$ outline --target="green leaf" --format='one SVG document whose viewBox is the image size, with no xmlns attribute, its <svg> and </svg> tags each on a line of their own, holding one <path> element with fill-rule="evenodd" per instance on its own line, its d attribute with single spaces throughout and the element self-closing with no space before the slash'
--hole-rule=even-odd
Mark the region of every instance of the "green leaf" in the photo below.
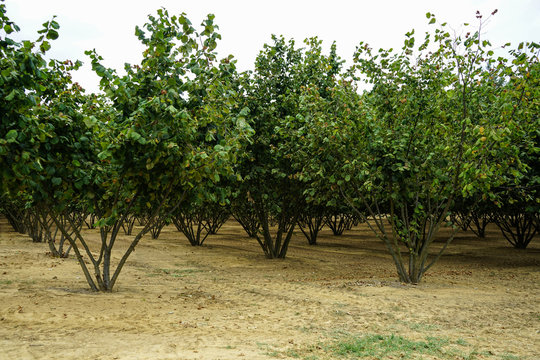
<svg viewBox="0 0 540 360">
<path fill-rule="evenodd" d="M 62 179 L 57 177 L 53 177 L 51 180 L 52 184 L 56 186 L 60 185 L 62 183 Z"/>
<path fill-rule="evenodd" d="M 138 27 L 140 26 L 136 26 L 135 29 L 135 36 L 136 36 L 140 39 L 144 38 L 144 32 L 143 30 Z"/>
<path fill-rule="evenodd" d="M 98 154 L 98 158 L 101 160 L 103 160 L 111 156 L 111 152 L 107 150 L 106 150 L 104 151 L 103 151 Z"/>
<path fill-rule="evenodd" d="M 6 101 L 10 101 L 13 100 L 17 92 L 15 89 L 11 91 L 5 98 Z"/>
<path fill-rule="evenodd" d="M 40 50 L 44 53 L 48 51 L 51 47 L 50 43 L 47 41 L 43 41 L 43 42 L 40 46 Z"/>
<path fill-rule="evenodd" d="M 166 110 L 170 113 L 172 114 L 176 114 L 178 111 L 173 105 L 169 105 Z"/>
<path fill-rule="evenodd" d="M 129 138 L 136 141 L 140 139 L 141 137 L 141 135 L 135 131 L 131 131 L 129 135 Z"/>
<path fill-rule="evenodd" d="M 91 117 L 85 117 L 83 120 L 83 121 L 87 127 L 88 128 L 93 128 L 97 123 L 97 119 L 93 116 L 89 116 Z"/>
<path fill-rule="evenodd" d="M 12 129 L 6 135 L 6 139 L 8 143 L 12 143 L 17 141 L 18 132 L 16 130 Z"/>
<path fill-rule="evenodd" d="M 47 34 L 47 39 L 53 40 L 57 39 L 59 35 L 57 31 L 51 29 Z"/>
</svg>

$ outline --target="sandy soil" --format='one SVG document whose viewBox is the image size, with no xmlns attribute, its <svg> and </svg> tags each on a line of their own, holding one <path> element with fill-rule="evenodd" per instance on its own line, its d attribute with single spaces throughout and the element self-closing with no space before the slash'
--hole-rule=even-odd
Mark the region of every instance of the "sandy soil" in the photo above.
<svg viewBox="0 0 540 360">
<path fill-rule="evenodd" d="M 526 251 L 513 249 L 500 235 L 496 228 L 489 228 L 487 239 L 478 239 L 471 233 L 460 233 L 441 260 L 429 272 L 419 286 L 406 286 L 397 282 L 393 264 L 381 245 L 362 224 L 338 238 L 325 228 L 317 246 L 309 246 L 299 230 L 295 235 L 286 260 L 267 260 L 255 240 L 249 239 L 236 222 L 230 221 L 215 235 L 209 237 L 204 247 L 192 247 L 183 236 L 172 227 L 165 228 L 158 240 L 144 239 L 126 265 L 114 292 L 105 294 L 91 293 L 74 258 L 56 259 L 47 255 L 47 245 L 33 243 L 25 236 L 12 231 L 5 220 L 0 217 L 0 359 L 331 359 L 339 357 L 331 349 L 332 345 L 351 337 L 361 337 L 368 334 L 395 335 L 416 341 L 432 338 L 446 340 L 447 355 L 426 355 L 420 358 L 540 359 L 540 238 L 535 238 Z M 130 237 L 123 236 L 118 250 L 125 248 Z M 393 354 L 387 358 L 400 358 L 405 355 Z"/>
</svg>

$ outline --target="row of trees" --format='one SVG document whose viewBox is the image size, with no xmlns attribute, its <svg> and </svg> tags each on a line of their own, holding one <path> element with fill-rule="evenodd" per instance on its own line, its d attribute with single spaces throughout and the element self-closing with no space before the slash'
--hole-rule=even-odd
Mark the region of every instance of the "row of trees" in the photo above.
<svg viewBox="0 0 540 360">
<path fill-rule="evenodd" d="M 0 208 L 17 227 L 22 218 L 34 238 L 47 240 L 53 253 L 60 255 L 72 248 L 92 291 L 111 291 L 131 252 L 147 232 L 157 235 L 163 224 L 173 222 L 194 245 L 200 245 L 231 213 L 257 241 L 268 258 L 284 258 L 296 224 L 313 244 L 323 223 L 331 224 L 337 231 L 363 220 L 385 244 L 393 258 L 401 281 L 417 283 L 453 239 L 453 234 L 435 255 L 429 250 L 442 225 L 465 226 L 485 215 L 508 227 L 523 248 L 538 230 L 539 72 L 537 43 L 523 44 L 504 57 L 495 57 L 489 42 L 481 38 L 483 19 L 478 13 L 479 29 L 461 36 L 451 36 L 444 23 L 427 35 L 417 46 L 413 32 L 407 34 L 402 50 L 374 50 L 360 42 L 352 67 L 345 69 L 334 44 L 326 55 L 318 38 L 307 39 L 302 46 L 277 36 L 258 55 L 253 72 L 238 73 L 232 56 L 218 60 L 215 50 L 220 36 L 212 14 L 196 29 L 185 15 L 171 16 L 162 8 L 135 34 L 145 47 L 140 65 L 126 65 L 124 75 L 102 65 L 103 59 L 94 51 L 86 52 L 100 81 L 101 94 L 87 94 L 69 76 L 81 63 L 46 61 L 44 55 L 58 35 L 59 25 L 54 19 L 44 24 L 35 41 L 16 42 L 8 36 L 19 28 L 7 17 L 5 5 L 0 3 L 0 54 L 0 119 Z M 131 245 L 114 265 L 111 254 L 121 229 L 132 235 Z M 101 238 L 98 249 L 92 249 L 81 229 L 85 222 L 98 228 Z M 368 82 L 370 90 L 359 92 L 361 82 Z M 431 24 L 437 24 L 433 15 L 427 14 Z M 136 218 L 144 226 L 132 227 Z"/>
</svg>

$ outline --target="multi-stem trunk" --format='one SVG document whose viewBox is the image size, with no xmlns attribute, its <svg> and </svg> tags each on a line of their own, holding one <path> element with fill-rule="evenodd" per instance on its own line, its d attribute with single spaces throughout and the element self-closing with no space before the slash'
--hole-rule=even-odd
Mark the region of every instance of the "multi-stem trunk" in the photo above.
<svg viewBox="0 0 540 360">
<path fill-rule="evenodd" d="M 172 184 L 165 193 L 161 201 L 155 209 L 143 228 L 135 237 L 131 242 L 128 248 L 123 254 L 114 271 L 112 271 L 112 251 L 123 223 L 131 210 L 131 206 L 125 209 L 124 215 L 121 216 L 110 225 L 101 227 L 100 230 L 101 244 L 98 257 L 94 255 L 80 230 L 76 227 L 73 219 L 68 217 L 69 226 L 76 230 L 71 234 L 60 220 L 58 214 L 51 212 L 51 217 L 56 225 L 69 242 L 83 271 L 91 290 L 108 292 L 112 291 L 120 273 L 127 260 L 141 239 L 155 222 L 159 221 L 162 209 L 169 197 L 172 188 Z M 185 197 L 185 191 L 181 197 L 172 208 L 162 216 L 166 218 L 179 207 Z M 93 267 L 94 273 L 93 278 L 81 252 L 81 247 Z M 136 203 L 133 199 L 131 204 Z"/>
<path fill-rule="evenodd" d="M 263 250 L 267 258 L 271 259 L 278 258 L 285 258 L 292 235 L 299 216 L 299 213 L 292 216 L 284 213 L 280 214 L 277 220 L 277 229 L 274 237 L 270 225 L 270 220 L 271 216 L 261 204 L 256 204 L 256 212 L 261 228 L 256 234 L 256 239 Z"/>
<path fill-rule="evenodd" d="M 317 239 L 319 231 L 323 228 L 325 216 L 322 214 L 317 215 L 311 216 L 310 215 L 300 216 L 298 223 L 299 228 L 307 239 L 310 245 L 317 245 Z"/>
<path fill-rule="evenodd" d="M 194 211 L 180 212 L 172 218 L 173 222 L 177 229 L 184 234 L 192 246 L 202 246 L 204 242 L 210 233 L 210 229 L 207 225 L 205 217 L 203 213 L 203 209 L 199 208 Z"/>
<path fill-rule="evenodd" d="M 374 198 L 370 201 L 362 194 L 358 194 L 370 216 L 366 220 L 367 225 L 384 244 L 391 256 L 396 267 L 400 282 L 415 284 L 420 282 L 425 272 L 437 262 L 446 248 L 452 241 L 458 229 L 454 228 L 440 250 L 428 261 L 432 245 L 439 231 L 440 227 L 444 222 L 451 204 L 452 198 L 444 199 L 432 206 L 431 202 L 427 203 L 425 215 L 415 219 L 420 226 L 414 229 L 408 209 L 407 204 L 396 204 L 395 200 L 390 201 L 390 213 L 386 214 L 381 211 L 378 200 Z M 351 199 L 345 196 L 342 191 L 348 204 L 361 216 L 362 215 Z"/>
<path fill-rule="evenodd" d="M 498 214 L 494 216 L 496 226 L 498 226 L 506 240 L 518 249 L 525 249 L 539 230 L 535 223 L 535 214 L 524 212 L 517 212 L 513 214 Z"/>
</svg>

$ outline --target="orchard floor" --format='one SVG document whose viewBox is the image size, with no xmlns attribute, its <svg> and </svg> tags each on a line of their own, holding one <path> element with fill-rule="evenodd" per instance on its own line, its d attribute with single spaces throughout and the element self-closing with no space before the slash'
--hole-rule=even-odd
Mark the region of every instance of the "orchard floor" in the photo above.
<svg viewBox="0 0 540 360">
<path fill-rule="evenodd" d="M 216 235 L 210 236 L 203 247 L 192 247 L 183 236 L 172 227 L 165 228 L 158 241 L 145 237 L 126 264 L 113 293 L 91 293 L 74 258 L 62 259 L 50 258 L 46 244 L 34 244 L 25 236 L 12 231 L 5 219 L 0 218 L 0 359 L 321 359 L 357 358 L 337 354 L 338 344 L 363 339 L 373 348 L 371 358 L 474 359 L 540 359 L 540 238 L 535 238 L 526 250 L 516 250 L 501 237 L 497 228 L 489 228 L 487 239 L 478 239 L 471 233 L 460 233 L 441 259 L 427 274 L 420 285 L 404 285 L 397 282 L 393 263 L 382 246 L 363 224 L 337 238 L 326 229 L 320 234 L 318 246 L 309 246 L 301 233 L 296 232 L 285 260 L 266 260 L 256 240 L 247 237 L 236 222 L 230 220 Z M 376 340 L 369 335 L 380 335 L 384 338 L 436 345 L 433 351 L 417 345 L 410 350 Z M 124 250 L 130 237 L 122 236 L 117 248 Z M 96 242 L 98 233 L 84 231 Z"/>
</svg>

